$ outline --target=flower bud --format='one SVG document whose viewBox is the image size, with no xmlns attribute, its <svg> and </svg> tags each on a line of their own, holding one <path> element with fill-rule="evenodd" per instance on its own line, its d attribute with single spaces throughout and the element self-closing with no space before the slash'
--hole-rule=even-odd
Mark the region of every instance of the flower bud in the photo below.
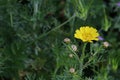
<svg viewBox="0 0 120 80">
<path fill-rule="evenodd" d="M 106 41 L 104 43 L 103 41 L 103 46 L 107 48 L 108 47 L 111 45 Z"/>
<path fill-rule="evenodd" d="M 65 38 L 64 41 L 66 43 L 70 43 L 70 39 L 69 38 Z"/>
<path fill-rule="evenodd" d="M 74 73 L 75 71 L 75 69 L 74 68 L 70 68 L 69 72 L 70 70 L 70 73 Z"/>
<path fill-rule="evenodd" d="M 77 51 L 77 46 L 75 45 L 71 45 L 71 47 L 73 51 Z"/>
<path fill-rule="evenodd" d="M 73 54 L 69 54 L 69 57 L 72 58 L 73 58 Z"/>
</svg>

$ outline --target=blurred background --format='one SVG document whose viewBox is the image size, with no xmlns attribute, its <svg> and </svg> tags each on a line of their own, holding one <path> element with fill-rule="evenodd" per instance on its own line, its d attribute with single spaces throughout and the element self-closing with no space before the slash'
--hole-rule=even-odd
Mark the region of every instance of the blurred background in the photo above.
<svg viewBox="0 0 120 80">
<path fill-rule="evenodd" d="M 120 80 L 120 43 L 120 0 L 0 0 L 0 80 Z M 81 79 L 76 70 L 76 74 L 70 74 L 68 69 L 72 66 L 77 66 L 76 60 L 71 60 L 68 55 L 72 52 L 67 49 L 64 44 L 64 39 L 68 37 L 71 41 L 70 45 L 71 44 L 75 44 L 78 48 L 78 56 L 80 55 L 82 42 L 74 38 L 74 34 L 76 29 L 77 29 L 81 26 L 86 26 L 84 25 L 92 26 L 98 30 L 103 40 L 96 43 L 96 46 L 103 45 L 103 49 L 99 52 L 102 56 L 102 61 L 93 64 L 97 65 L 97 69 L 94 68 L 96 71 L 93 70 L 93 65 L 88 67 L 84 70 L 84 74 Z M 101 65 L 103 69 L 99 73 L 99 69 L 101 69 Z M 98 59 L 96 56 L 96 60 Z M 104 74 L 104 78 L 103 75 L 101 75 Z"/>
</svg>

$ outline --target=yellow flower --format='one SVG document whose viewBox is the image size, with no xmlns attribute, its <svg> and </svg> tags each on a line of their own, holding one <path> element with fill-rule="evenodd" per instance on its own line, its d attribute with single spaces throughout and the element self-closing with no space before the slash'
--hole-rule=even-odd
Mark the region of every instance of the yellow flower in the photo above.
<svg viewBox="0 0 120 80">
<path fill-rule="evenodd" d="M 94 40 L 98 41 L 99 39 L 98 40 L 99 35 L 98 31 L 94 28 L 89 26 L 83 26 L 82 28 L 81 26 L 79 30 L 78 28 L 75 32 L 74 37 L 78 39 L 80 39 L 84 42 L 92 42 L 92 40 Z"/>
</svg>

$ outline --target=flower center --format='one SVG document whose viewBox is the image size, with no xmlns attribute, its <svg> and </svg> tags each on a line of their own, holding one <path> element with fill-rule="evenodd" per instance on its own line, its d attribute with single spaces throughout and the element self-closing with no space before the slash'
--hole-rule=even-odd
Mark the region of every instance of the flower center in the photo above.
<svg viewBox="0 0 120 80">
<path fill-rule="evenodd" d="M 90 33 L 86 33 L 84 36 L 84 39 L 89 40 L 93 39 L 92 38 L 92 35 Z"/>
</svg>

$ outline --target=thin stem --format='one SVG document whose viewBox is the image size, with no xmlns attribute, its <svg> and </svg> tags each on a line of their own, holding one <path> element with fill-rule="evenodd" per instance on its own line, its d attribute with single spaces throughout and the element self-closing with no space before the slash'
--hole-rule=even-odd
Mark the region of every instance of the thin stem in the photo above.
<svg viewBox="0 0 120 80">
<path fill-rule="evenodd" d="M 74 29 L 73 25 L 74 27 L 75 18 L 72 19 L 74 20 L 72 20 L 70 25 L 71 27 L 70 33 L 73 34 L 74 30 L 72 29 Z"/>
<path fill-rule="evenodd" d="M 92 4 L 94 0 L 91 0 L 87 8 L 88 8 L 88 11 L 90 9 Z"/>
<path fill-rule="evenodd" d="M 66 21 L 58 26 L 47 32 L 42 34 L 42 35 L 36 38 L 36 40 L 35 40 L 28 45 L 30 45 L 37 41 L 38 40 L 46 36 L 50 33 L 58 29 L 67 23 L 74 18 L 75 18 L 76 15 L 75 14 Z"/>
<path fill-rule="evenodd" d="M 56 61 L 56 65 L 53 75 L 53 77 L 54 79 L 59 68 L 59 64 L 58 59 L 59 56 L 57 55 Z"/>
<path fill-rule="evenodd" d="M 10 13 L 10 22 L 12 28 L 13 26 L 13 16 L 11 12 Z"/>
<path fill-rule="evenodd" d="M 58 65 L 55 69 L 54 74 L 53 72 L 53 77 L 54 79 L 59 68 Z"/>
<path fill-rule="evenodd" d="M 83 69 L 89 65 L 89 64 L 94 58 L 101 49 L 102 47 L 101 45 L 96 51 L 89 59 L 85 64 L 84 63 Z"/>
<path fill-rule="evenodd" d="M 73 16 L 63 23 L 56 27 L 44 34 L 38 37 L 38 39 L 42 38 L 42 37 L 46 36 L 50 33 L 58 29 L 67 23 L 75 17 L 75 15 L 73 15 Z"/>
<path fill-rule="evenodd" d="M 82 50 L 82 54 L 85 55 L 85 50 L 87 43 L 84 43 L 83 49 Z"/>
<path fill-rule="evenodd" d="M 85 55 L 85 50 L 87 43 L 84 43 L 82 51 L 82 54 L 80 58 L 81 58 L 80 61 L 81 62 L 80 65 L 80 73 L 82 76 L 83 66 Z"/>
<path fill-rule="evenodd" d="M 78 56 L 74 50 L 73 52 L 73 50 L 70 46 L 65 44 L 66 43 L 62 43 L 71 51 L 72 51 L 72 52 L 75 56 L 75 57 L 79 62 L 80 64 L 80 60 Z"/>
<path fill-rule="evenodd" d="M 102 46 L 102 44 L 96 51 L 93 55 L 94 56 L 101 50 Z"/>
<path fill-rule="evenodd" d="M 34 12 L 33 15 L 34 19 L 33 28 L 34 31 L 36 28 L 36 24 L 37 26 L 36 22 L 37 18 L 36 19 L 38 11 L 38 7 L 39 3 L 38 5 L 38 0 L 34 0 L 33 5 Z"/>
</svg>

